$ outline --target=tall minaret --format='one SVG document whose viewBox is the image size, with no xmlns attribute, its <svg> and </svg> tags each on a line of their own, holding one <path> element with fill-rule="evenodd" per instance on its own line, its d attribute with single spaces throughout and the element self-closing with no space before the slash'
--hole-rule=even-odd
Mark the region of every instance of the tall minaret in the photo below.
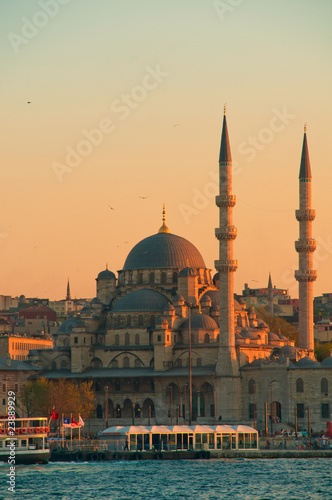
<svg viewBox="0 0 332 500">
<path fill-rule="evenodd" d="M 69 300 L 71 300 L 70 288 L 69 279 L 68 277 L 67 286 L 67 291 L 66 298 L 67 302 Z"/>
<path fill-rule="evenodd" d="M 313 283 L 317 277 L 317 271 L 313 269 L 313 253 L 316 248 L 316 243 L 312 236 L 312 222 L 315 218 L 315 211 L 311 207 L 311 173 L 307 141 L 306 127 L 305 125 L 299 179 L 299 199 L 300 205 L 299 210 L 296 210 L 296 218 L 299 222 L 299 238 L 295 243 L 296 250 L 299 254 L 299 270 L 295 271 L 295 277 L 299 284 L 299 347 L 308 351 L 308 355 L 313 357 L 314 342 L 313 327 Z"/>
<path fill-rule="evenodd" d="M 218 359 L 216 369 L 217 375 L 222 376 L 230 377 L 239 375 L 238 364 L 235 348 L 234 302 L 234 291 L 233 274 L 236 270 L 238 266 L 237 260 L 233 260 L 233 241 L 237 235 L 237 230 L 233 224 L 233 217 L 232 210 L 236 202 L 236 198 L 232 193 L 232 160 L 228 134 L 225 107 L 224 113 L 219 162 L 219 196 L 216 197 L 216 204 L 219 208 L 219 227 L 215 229 L 215 234 L 219 242 L 219 260 L 215 260 L 215 266 L 219 273 L 220 305 L 220 342 Z"/>
<path fill-rule="evenodd" d="M 272 282 L 271 273 L 270 271 L 269 276 L 267 291 L 267 305 L 268 313 L 269 315 L 273 315 L 273 291 Z"/>
</svg>

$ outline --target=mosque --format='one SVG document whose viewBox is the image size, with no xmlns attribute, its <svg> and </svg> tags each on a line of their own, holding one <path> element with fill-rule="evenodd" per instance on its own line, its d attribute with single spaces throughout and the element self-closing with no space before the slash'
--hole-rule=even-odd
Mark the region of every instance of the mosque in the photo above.
<svg viewBox="0 0 332 500">
<path fill-rule="evenodd" d="M 219 160 L 220 188 L 216 200 L 220 222 L 214 233 L 219 242 L 219 259 L 215 261 L 216 274 L 206 267 L 200 251 L 187 240 L 171 232 L 167 225 L 164 206 L 161 226 L 157 233 L 143 239 L 132 248 L 117 276 L 107 268 L 99 273 L 96 279 L 96 297 L 77 314 L 64 321 L 54 335 L 54 349 L 30 351 L 29 360 L 42 369 L 41 375 L 49 379 L 65 378 L 81 382 L 92 379 L 96 398 L 95 413 L 88 424 L 94 433 L 110 425 L 149 424 L 213 424 L 217 422 L 249 424 L 262 431 L 275 429 L 277 424 L 295 429 L 313 429 L 316 433 L 325 429 L 330 416 L 332 380 L 332 356 L 319 363 L 313 357 L 313 284 L 317 274 L 312 268 L 312 256 L 316 246 L 310 229 L 316 213 L 311 206 L 311 175 L 306 130 L 304 136 L 299 178 L 300 202 L 296 217 L 299 222 L 300 234 L 295 246 L 299 256 L 299 270 L 294 274 L 299 283 L 300 316 L 299 323 L 300 340 L 299 347 L 277 332 L 271 332 L 266 323 L 257 318 L 253 308 L 246 309 L 243 301 L 234 299 L 233 277 L 239 263 L 233 257 L 233 244 L 238 232 L 232 221 L 232 211 L 237 199 L 232 193 L 232 160 L 226 117 L 224 113 Z M 270 298 L 272 304 L 272 284 Z"/>
</svg>

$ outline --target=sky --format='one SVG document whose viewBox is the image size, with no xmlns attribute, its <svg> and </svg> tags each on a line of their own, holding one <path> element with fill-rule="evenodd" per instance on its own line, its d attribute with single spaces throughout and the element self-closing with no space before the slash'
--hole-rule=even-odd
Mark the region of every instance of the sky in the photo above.
<svg viewBox="0 0 332 500">
<path fill-rule="evenodd" d="M 225 102 L 233 162 L 233 193 L 238 199 L 232 215 L 239 234 L 234 243 L 234 256 L 240 263 L 234 278 L 236 292 L 240 294 L 246 282 L 252 287 L 266 287 L 270 271 L 274 286 L 289 289 L 293 298 L 299 295 L 293 271 L 299 267 L 294 244 L 300 230 L 294 214 L 298 206 L 298 179 L 304 126 L 306 122 L 312 174 L 313 208 L 317 210 L 312 232 L 318 243 L 313 262 L 319 274 L 313 290 L 315 296 L 332 291 L 332 244 L 331 211 L 332 150 L 330 143 L 332 104 L 331 26 L 332 4 L 329 0 L 54 0 L 0 0 L 0 39 L 1 137 L 0 294 L 57 299 L 65 298 L 68 276 L 73 297 L 95 297 L 95 277 L 107 265 L 115 273 L 122 268 L 130 249 L 142 239 L 156 233 L 161 225 L 162 203 L 166 205 L 167 224 L 171 232 L 190 240 L 201 252 L 207 267 L 213 269 L 219 252 L 215 232 L 218 222 L 218 210 L 214 202 L 218 189 L 218 163 L 223 109 Z"/>
</svg>

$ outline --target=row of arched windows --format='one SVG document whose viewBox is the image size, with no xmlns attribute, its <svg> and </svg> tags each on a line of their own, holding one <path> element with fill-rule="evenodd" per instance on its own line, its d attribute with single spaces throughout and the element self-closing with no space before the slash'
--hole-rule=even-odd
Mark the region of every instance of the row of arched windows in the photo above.
<svg viewBox="0 0 332 500">
<path fill-rule="evenodd" d="M 304 392 L 304 382 L 302 378 L 298 378 L 296 381 L 296 391 L 297 393 L 301 393 Z M 326 378 L 322 378 L 321 381 L 321 393 L 327 395 L 328 393 L 328 381 Z"/>
<path fill-rule="evenodd" d="M 103 409 L 102 404 L 98 404 L 96 408 L 96 418 L 101 418 L 105 417 L 107 411 L 109 418 L 132 418 L 133 416 L 136 418 L 149 418 L 147 417 L 155 418 L 155 406 L 153 401 L 149 398 L 144 401 L 142 406 L 138 403 L 133 403 L 129 398 L 124 401 L 122 406 L 119 404 L 114 404 L 112 400 L 109 399 L 107 402 L 107 409 L 105 404 Z"/>
<path fill-rule="evenodd" d="M 154 326 L 155 324 L 155 315 L 150 315 L 147 319 L 147 321 L 144 321 L 144 318 L 142 314 L 135 316 L 130 315 L 124 316 L 116 315 L 118 316 L 113 316 L 112 320 L 112 324 L 114 327 L 123 326 Z"/>
<path fill-rule="evenodd" d="M 320 383 L 321 389 L 321 394 L 328 395 L 328 381 L 326 378 L 322 378 Z M 296 392 L 299 393 L 303 393 L 304 391 L 304 382 L 302 378 L 298 378 L 296 381 Z M 255 382 L 252 378 L 249 382 L 248 386 L 248 390 L 249 394 L 254 394 L 255 392 Z"/>
<path fill-rule="evenodd" d="M 126 333 L 125 336 L 124 341 L 124 345 L 131 345 L 130 333 Z M 134 344 L 137 345 L 141 344 L 140 343 L 140 338 L 139 334 L 135 334 L 134 340 Z M 114 340 L 114 345 L 120 345 L 120 336 L 117 334 L 116 333 Z"/>
<path fill-rule="evenodd" d="M 155 274 L 154 272 L 150 272 L 148 276 L 148 283 L 153 284 L 155 283 Z M 160 283 L 167 283 L 167 276 L 166 272 L 161 272 L 160 277 Z M 172 277 L 172 281 L 169 283 L 176 284 L 178 280 L 178 274 L 177 272 L 173 272 Z M 138 281 L 137 279 L 138 284 L 142 284 L 144 281 L 143 273 L 141 271 L 138 275 Z M 133 274 L 132 272 L 129 276 L 129 283 L 133 283 Z"/>
</svg>

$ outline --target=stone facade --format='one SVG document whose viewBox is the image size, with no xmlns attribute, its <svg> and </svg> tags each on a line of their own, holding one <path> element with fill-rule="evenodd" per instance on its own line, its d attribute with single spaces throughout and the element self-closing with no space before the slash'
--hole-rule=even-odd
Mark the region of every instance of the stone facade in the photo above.
<svg viewBox="0 0 332 500">
<path fill-rule="evenodd" d="M 220 169 L 220 191 L 216 201 L 220 216 L 220 226 L 216 230 L 220 251 L 216 266 L 218 272 L 213 278 L 200 253 L 189 241 L 170 233 L 163 210 L 162 226 L 157 233 L 142 240 L 129 252 L 123 268 L 117 275 L 106 268 L 97 277 L 97 296 L 76 315 L 63 322 L 54 337 L 54 349 L 31 351 L 29 357 L 42 371 L 42 375 L 51 379 L 62 377 L 78 381 L 93 380 L 96 397 L 95 416 L 87 423 L 94 434 L 108 425 L 127 425 L 133 422 L 162 424 L 195 422 L 212 424 L 221 420 L 225 423 L 254 423 L 258 429 L 265 430 L 265 406 L 273 428 L 278 421 L 294 427 L 295 407 L 297 403 L 298 426 L 303 427 L 308 406 L 312 416 L 310 423 L 315 431 L 321 430 L 329 419 L 330 411 L 328 400 L 331 389 L 331 364 L 328 360 L 320 364 L 312 360 L 311 340 L 303 342 L 299 349 L 278 332 L 271 332 L 266 324 L 257 318 L 253 308 L 246 309 L 243 302 L 235 300 L 233 292 L 233 274 L 237 267 L 237 261 L 233 259 L 233 242 L 237 234 L 231 217 L 236 197 L 232 193 L 231 158 L 226 119 L 224 115 L 219 165 Z M 298 392 L 297 379 L 303 379 L 303 392 Z M 323 379 L 327 380 L 323 385 L 324 393 L 318 390 Z M 311 271 L 310 266 L 300 272 Z"/>
</svg>

